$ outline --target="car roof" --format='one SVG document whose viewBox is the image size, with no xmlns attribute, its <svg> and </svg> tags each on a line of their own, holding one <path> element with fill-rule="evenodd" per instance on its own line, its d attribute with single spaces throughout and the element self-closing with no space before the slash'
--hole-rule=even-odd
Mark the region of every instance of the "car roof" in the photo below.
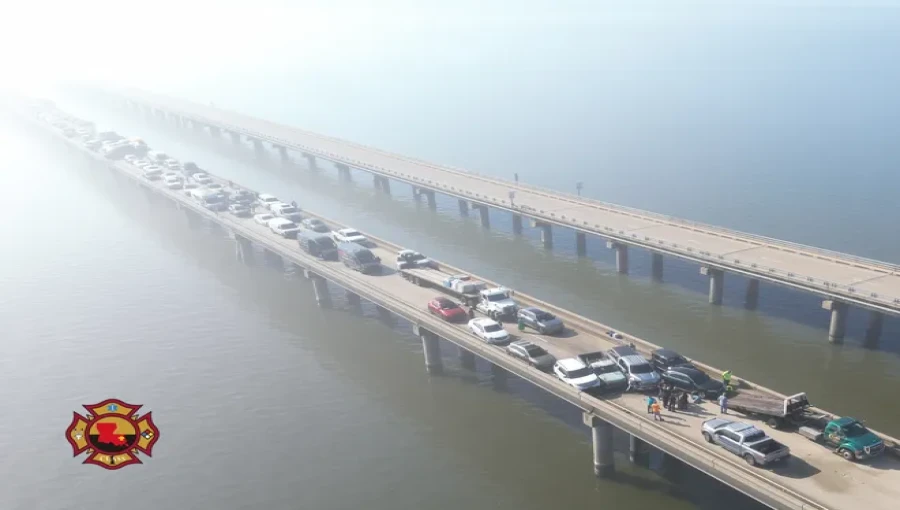
<svg viewBox="0 0 900 510">
<path fill-rule="evenodd" d="M 255 217 L 263 217 L 267 216 L 275 218 L 274 217 L 274 215 L 270 213 L 259 213 L 261 214 L 256 214 Z"/>
<path fill-rule="evenodd" d="M 542 312 L 545 311 L 537 307 L 524 307 L 523 310 L 535 313 L 538 312 Z"/>
<path fill-rule="evenodd" d="M 575 370 L 587 367 L 583 362 L 575 358 L 567 358 L 556 361 L 560 367 L 566 370 Z"/>
<path fill-rule="evenodd" d="M 625 345 L 627 346 L 618 346 L 614 347 L 610 350 L 624 357 L 629 356 L 638 355 L 637 351 L 633 347 Z"/>
<path fill-rule="evenodd" d="M 433 300 L 443 303 L 446 302 L 454 303 L 453 301 L 445 296 L 436 296 Z"/>
<path fill-rule="evenodd" d="M 510 346 L 511 345 L 519 346 L 520 347 L 527 348 L 531 346 L 535 346 L 537 345 L 528 340 L 516 340 L 518 341 L 511 342 Z"/>
<path fill-rule="evenodd" d="M 626 355 L 619 358 L 624 361 L 627 365 L 631 366 L 643 364 L 647 364 L 648 363 L 646 359 L 639 355 Z"/>
<path fill-rule="evenodd" d="M 338 230 L 339 233 L 349 233 L 351 232 L 358 233 L 360 232 L 356 229 L 347 227 L 349 228 L 343 228 Z"/>
<path fill-rule="evenodd" d="M 653 351 L 652 354 L 660 357 L 669 359 L 671 358 L 684 357 L 677 352 L 673 350 L 665 348 L 661 348 Z"/>
<path fill-rule="evenodd" d="M 276 199 L 278 198 L 273 195 L 269 194 L 260 194 L 259 193 L 258 198 L 262 200 L 269 199 Z"/>
<path fill-rule="evenodd" d="M 740 433 L 746 435 L 757 431 L 762 432 L 761 430 L 756 427 L 752 425 L 740 422 L 733 422 L 728 425 L 724 428 L 733 432 Z"/>
<path fill-rule="evenodd" d="M 500 324 L 496 321 L 492 319 L 488 318 L 478 318 L 473 320 L 474 324 L 479 324 L 483 326 L 496 324 L 498 325 Z"/>
<path fill-rule="evenodd" d="M 269 223 L 272 224 L 283 224 L 294 223 L 290 220 L 285 218 L 281 218 L 277 217 L 272 219 L 271 219 Z"/>
<path fill-rule="evenodd" d="M 704 374 L 705 373 L 695 367 L 691 366 L 678 366 L 674 367 L 670 367 L 667 371 L 680 373 L 685 375 L 692 376 Z"/>
</svg>

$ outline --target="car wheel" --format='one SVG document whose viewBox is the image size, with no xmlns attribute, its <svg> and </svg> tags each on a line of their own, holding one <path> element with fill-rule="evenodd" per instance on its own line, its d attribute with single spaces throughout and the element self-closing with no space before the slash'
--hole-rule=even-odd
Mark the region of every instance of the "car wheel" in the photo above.
<svg viewBox="0 0 900 510">
<path fill-rule="evenodd" d="M 852 461 L 856 459 L 854 452 L 848 449 L 841 449 L 839 453 L 845 459 L 849 461 Z"/>
<path fill-rule="evenodd" d="M 754 457 L 750 454 L 745 454 L 744 459 L 748 465 L 752 466 L 756 466 L 758 464 L 757 463 Z"/>
<path fill-rule="evenodd" d="M 713 439 L 711 435 L 707 432 L 704 431 L 702 434 L 704 439 L 709 443 L 713 443 Z"/>
<path fill-rule="evenodd" d="M 777 418 L 771 417 L 766 422 L 766 423 L 769 427 L 774 429 L 778 429 L 780 425 L 779 421 Z"/>
</svg>

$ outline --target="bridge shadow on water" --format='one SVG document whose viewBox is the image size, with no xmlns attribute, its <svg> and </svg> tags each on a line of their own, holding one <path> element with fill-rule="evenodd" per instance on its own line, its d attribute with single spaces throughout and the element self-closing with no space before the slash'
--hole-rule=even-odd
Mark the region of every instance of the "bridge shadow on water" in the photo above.
<svg viewBox="0 0 900 510">
<path fill-rule="evenodd" d="M 571 454 L 580 459 L 578 468 L 590 472 L 590 433 L 582 424 L 580 411 L 509 373 L 501 380 L 494 378 L 487 363 L 479 359 L 473 372 L 460 366 L 454 346 L 441 340 L 444 376 L 418 378 L 432 396 L 427 406 L 400 406 L 396 395 L 410 392 L 410 371 L 424 374 L 420 342 L 406 320 L 384 320 L 372 304 L 364 302 L 358 310 L 346 301 L 344 293 L 331 284 L 334 309 L 318 309 L 311 290 L 294 268 L 258 249 L 249 265 L 235 260 L 233 243 L 222 229 L 179 211 L 165 199 L 153 198 L 122 178 L 81 161 L 69 166 L 82 166 L 86 180 L 103 190 L 122 217 L 133 218 L 136 227 L 148 232 L 161 246 L 183 255 L 197 270 L 213 276 L 235 292 L 242 305 L 254 313 L 264 314 L 280 329 L 290 333 L 299 330 L 328 331 L 328 336 L 312 345 L 297 345 L 342 377 L 375 389 L 372 403 L 390 408 L 393 413 L 428 423 L 430 431 L 478 463 L 503 462 L 492 453 L 499 442 L 504 448 L 520 448 L 520 444 L 507 444 L 502 424 L 533 429 L 528 423 L 549 418 L 564 424 L 582 438 L 582 443 L 573 445 Z M 706 509 L 720 508 L 723 505 L 739 510 L 762 509 L 764 506 L 673 458 L 650 451 L 633 464 L 628 461 L 628 438 L 625 433 L 615 432 L 617 470 L 614 476 L 596 481 L 595 489 L 613 506 L 644 508 L 667 503 L 657 497 L 672 498 Z M 496 400 L 489 395 L 513 401 L 526 419 L 517 419 L 506 406 L 478 405 L 476 417 L 462 410 L 467 409 L 469 401 Z M 542 445 L 538 440 L 529 445 L 536 459 L 559 458 L 560 453 L 546 448 L 559 447 L 558 441 Z M 532 465 L 514 466 L 509 475 L 514 480 L 517 470 L 552 469 L 535 460 Z M 465 434 L 465 428 L 481 427 L 483 434 Z M 635 491 L 641 495 L 635 506 Z M 460 402 L 460 391 L 467 397 Z"/>
</svg>

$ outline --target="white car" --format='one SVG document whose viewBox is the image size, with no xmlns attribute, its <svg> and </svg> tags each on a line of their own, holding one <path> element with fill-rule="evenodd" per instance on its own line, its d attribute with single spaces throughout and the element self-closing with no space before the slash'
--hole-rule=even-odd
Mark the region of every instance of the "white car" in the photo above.
<svg viewBox="0 0 900 510">
<path fill-rule="evenodd" d="M 277 198 L 273 195 L 267 194 L 259 194 L 257 197 L 259 204 L 266 209 L 271 209 L 271 205 L 283 203 Z"/>
<path fill-rule="evenodd" d="M 290 204 L 284 203 L 280 203 L 271 205 L 270 209 L 276 216 L 290 219 L 291 221 L 298 222 L 303 219 L 299 209 Z"/>
<path fill-rule="evenodd" d="M 268 226 L 273 233 L 280 235 L 285 238 L 296 238 L 297 234 L 301 229 L 297 224 L 285 218 L 276 218 L 271 219 L 268 223 Z"/>
<path fill-rule="evenodd" d="M 396 259 L 398 269 L 417 268 L 432 268 L 437 264 L 420 253 L 409 249 L 403 249 L 398 252 Z"/>
<path fill-rule="evenodd" d="M 151 165 L 149 165 L 142 168 L 143 176 L 151 180 L 157 180 L 162 178 L 163 169 L 159 167 Z"/>
<path fill-rule="evenodd" d="M 146 160 L 141 159 L 133 162 L 132 164 L 138 168 L 142 169 L 152 164 L 151 162 Z"/>
<path fill-rule="evenodd" d="M 334 231 L 331 233 L 333 240 L 337 243 L 347 242 L 350 243 L 357 243 L 361 244 L 367 242 L 367 238 L 355 229 L 349 228 L 345 228 Z"/>
<path fill-rule="evenodd" d="M 175 190 L 183 188 L 183 183 L 182 179 L 178 176 L 173 174 L 168 174 L 164 176 L 164 183 L 167 188 Z"/>
<path fill-rule="evenodd" d="M 262 213 L 254 215 L 254 220 L 257 224 L 264 225 L 268 225 L 269 220 L 275 219 L 274 215 L 270 213 Z"/>
<path fill-rule="evenodd" d="M 204 172 L 192 174 L 192 178 L 198 183 L 202 185 L 206 185 L 207 184 L 212 183 L 212 179 L 209 175 Z"/>
<path fill-rule="evenodd" d="M 124 157 L 123 159 L 127 162 L 131 164 L 134 164 L 139 158 L 134 155 L 130 154 L 125 156 Z"/>
<path fill-rule="evenodd" d="M 563 382 L 581 391 L 587 390 L 601 386 L 602 382 L 592 368 L 576 358 L 567 358 L 559 360 L 554 364 L 553 369 L 554 374 Z"/>
<path fill-rule="evenodd" d="M 164 162 L 165 167 L 171 170 L 179 170 L 180 166 L 177 160 L 173 159 L 169 159 Z"/>
<path fill-rule="evenodd" d="M 207 184 L 204 186 L 208 189 L 217 190 L 223 190 L 223 186 L 218 183 L 212 182 Z"/>
<path fill-rule="evenodd" d="M 491 345 L 507 345 L 510 341 L 510 334 L 505 330 L 501 324 L 489 318 L 478 318 L 470 320 L 468 324 L 471 332 Z"/>
</svg>

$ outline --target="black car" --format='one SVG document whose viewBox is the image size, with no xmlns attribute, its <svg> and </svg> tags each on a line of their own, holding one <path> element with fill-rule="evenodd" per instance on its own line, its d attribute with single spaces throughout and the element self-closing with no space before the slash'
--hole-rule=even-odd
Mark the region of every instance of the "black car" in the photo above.
<svg viewBox="0 0 900 510">
<path fill-rule="evenodd" d="M 653 351 L 651 355 L 650 363 L 658 372 L 662 373 L 671 367 L 682 366 L 693 366 L 688 360 L 673 350 L 661 348 Z"/>
<path fill-rule="evenodd" d="M 713 379 L 704 372 L 692 366 L 674 366 L 660 373 L 663 380 L 674 385 L 677 389 L 691 392 L 696 391 L 708 398 L 717 398 L 725 389 L 723 382 Z"/>
</svg>

